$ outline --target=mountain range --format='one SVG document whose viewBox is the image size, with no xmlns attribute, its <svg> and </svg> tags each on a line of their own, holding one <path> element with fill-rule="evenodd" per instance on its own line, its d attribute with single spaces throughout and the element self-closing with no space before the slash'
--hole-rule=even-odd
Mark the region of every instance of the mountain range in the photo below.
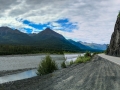
<svg viewBox="0 0 120 90">
<path fill-rule="evenodd" d="M 90 43 L 79 41 L 77 41 L 81 44 L 87 46 L 93 49 L 106 50 L 107 46 L 107 44 L 100 44 L 94 43 Z"/>
<path fill-rule="evenodd" d="M 46 29 L 42 31 L 37 34 L 30 34 L 30 35 L 19 31 L 19 30 L 16 29 L 14 30 L 8 27 L 0 27 L 0 44 L 4 45 L 5 44 L 10 45 L 8 44 L 13 45 L 27 45 L 41 47 L 39 48 L 44 49 L 50 51 L 50 50 L 54 51 L 58 50 L 63 51 L 78 52 L 83 51 L 100 51 L 103 49 L 95 48 L 95 49 L 88 46 L 82 43 L 73 41 L 74 40 L 67 40 L 65 37 L 58 33 L 54 31 L 49 28 L 46 28 Z"/>
<path fill-rule="evenodd" d="M 80 48 L 85 51 L 90 51 L 95 52 L 102 51 L 106 50 L 106 45 L 102 44 L 97 44 L 93 43 L 95 44 L 91 43 L 86 43 L 86 44 L 83 42 L 79 41 L 77 42 L 73 40 L 69 39 L 68 41 L 72 43 L 74 45 Z"/>
<path fill-rule="evenodd" d="M 47 50 L 49 51 L 53 50 L 51 51 L 70 51 L 77 52 L 81 51 L 81 49 L 75 46 L 68 41 L 61 35 L 48 28 L 47 28 L 41 32 L 37 34 L 29 35 L 25 33 L 21 32 L 18 30 L 14 30 L 8 27 L 0 27 L 0 44 L 5 45 L 3 44 L 12 45 L 10 44 L 15 45 L 26 45 L 38 47 L 47 51 Z"/>
</svg>

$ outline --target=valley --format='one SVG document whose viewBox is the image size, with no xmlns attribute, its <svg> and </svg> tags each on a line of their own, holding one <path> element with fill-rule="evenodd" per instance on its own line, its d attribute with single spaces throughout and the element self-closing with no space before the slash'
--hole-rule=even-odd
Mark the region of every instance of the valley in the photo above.
<svg viewBox="0 0 120 90">
<path fill-rule="evenodd" d="M 0 90 L 120 90 L 120 0 L 59 0 L 0 0 Z"/>
</svg>

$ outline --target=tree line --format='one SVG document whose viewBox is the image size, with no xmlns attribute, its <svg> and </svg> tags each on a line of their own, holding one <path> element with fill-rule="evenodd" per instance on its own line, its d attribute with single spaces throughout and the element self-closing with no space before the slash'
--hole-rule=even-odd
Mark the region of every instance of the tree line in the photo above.
<svg viewBox="0 0 120 90">
<path fill-rule="evenodd" d="M 59 48 L 42 48 L 38 46 L 34 46 L 20 45 L 0 45 L 0 55 L 8 55 L 21 54 L 30 54 L 41 53 L 45 53 L 58 54 L 63 54 L 63 52 L 75 52 L 77 51 L 66 49 L 63 50 Z"/>
</svg>

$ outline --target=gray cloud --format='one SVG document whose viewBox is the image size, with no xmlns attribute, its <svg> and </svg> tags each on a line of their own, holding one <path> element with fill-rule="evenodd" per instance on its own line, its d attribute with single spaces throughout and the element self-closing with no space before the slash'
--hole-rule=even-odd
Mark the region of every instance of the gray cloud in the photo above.
<svg viewBox="0 0 120 90">
<path fill-rule="evenodd" d="M 0 14 L 1 12 L 0 16 L 4 16 L 4 14 L 3 13 L 7 10 L 11 8 L 11 7 L 20 3 L 18 0 L 7 0 L 9 1 L 4 0 L 0 0 Z"/>
<path fill-rule="evenodd" d="M 113 31 L 115 22 L 118 12 L 120 8 L 120 1 L 118 0 L 75 0 L 7 0 L 9 1 L 4 0 L 0 0 L 0 15 L 1 17 L 0 22 L 4 21 L 2 20 L 6 20 L 2 25 L 2 23 L 0 23 L 0 27 L 1 26 L 4 24 L 6 25 L 11 25 L 12 20 L 14 20 L 14 23 L 15 27 L 24 27 L 22 26 L 29 27 L 22 24 L 22 21 L 16 21 L 15 22 L 16 18 L 28 20 L 34 23 L 42 23 L 53 22 L 60 19 L 67 18 L 72 22 L 77 22 L 79 28 L 78 29 L 73 31 L 72 33 L 73 34 L 72 36 L 70 32 L 60 32 L 59 30 L 59 33 L 64 34 L 66 37 L 89 42 L 104 43 L 109 43 L 110 38 Z M 11 20 L 7 20 L 5 18 L 9 19 Z M 75 36 L 76 34 L 76 37 L 72 37 Z"/>
<path fill-rule="evenodd" d="M 4 10 L 8 8 L 12 5 L 19 3 L 14 1 L 16 0 L 10 0 L 6 1 L 4 0 L 0 0 L 0 10 Z"/>
</svg>

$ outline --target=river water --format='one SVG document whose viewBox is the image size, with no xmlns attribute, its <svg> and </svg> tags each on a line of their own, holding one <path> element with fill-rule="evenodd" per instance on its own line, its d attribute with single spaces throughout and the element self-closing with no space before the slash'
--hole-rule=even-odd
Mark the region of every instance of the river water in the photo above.
<svg viewBox="0 0 120 90">
<path fill-rule="evenodd" d="M 4 83 L 13 81 L 25 79 L 30 78 L 38 75 L 36 74 L 37 70 L 35 69 L 32 70 L 30 70 L 19 73 L 11 75 L 8 75 L 0 77 L 0 83 Z"/>
<path fill-rule="evenodd" d="M 15 70 L 29 68 L 37 68 L 41 60 L 43 60 L 43 58 L 47 55 L 43 54 L 45 55 L 37 54 L 39 55 L 14 55 L 10 56 L 12 55 L 6 56 L 0 56 L 0 71 L 7 70 Z M 52 59 L 55 60 L 58 65 L 59 67 L 60 65 L 59 64 L 65 60 L 64 55 L 51 55 Z"/>
<path fill-rule="evenodd" d="M 3 70 L 14 70 L 28 68 L 37 68 L 41 60 L 43 60 L 43 58 L 47 55 L 27 55 L 29 56 L 25 55 L 16 55 L 12 56 L 4 56 L 0 57 L 0 68 L 1 72 Z M 38 71 L 35 69 L 32 70 L 30 70 L 15 74 L 4 76 L 0 77 L 0 83 L 5 83 L 7 82 L 19 80 L 33 77 L 37 76 L 36 72 Z M 82 55 L 81 56 L 84 54 L 67 54 L 63 55 L 51 55 L 51 56 L 54 61 L 55 59 L 57 63 L 60 70 L 60 66 L 63 61 L 65 61 L 65 57 L 66 59 L 66 64 L 67 62 L 69 63 L 71 61 L 75 61 L 77 59 L 78 55 Z"/>
</svg>

